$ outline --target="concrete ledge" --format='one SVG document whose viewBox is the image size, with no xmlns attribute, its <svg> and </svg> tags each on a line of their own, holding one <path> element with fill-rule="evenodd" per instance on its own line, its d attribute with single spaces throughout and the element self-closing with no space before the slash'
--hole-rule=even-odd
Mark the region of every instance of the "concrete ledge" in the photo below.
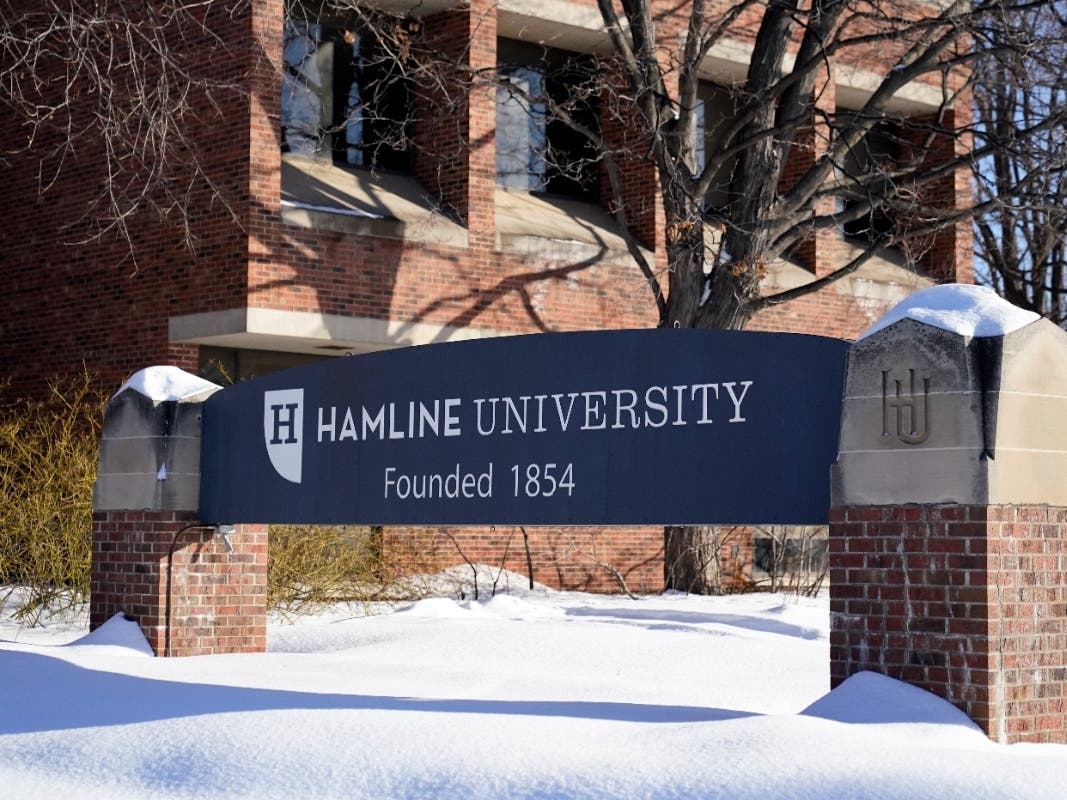
<svg viewBox="0 0 1067 800">
<path fill-rule="evenodd" d="M 340 167 L 328 161 L 288 154 L 281 158 L 281 212 L 283 222 L 297 227 L 330 230 L 339 233 L 409 240 L 458 247 L 468 247 L 467 230 L 440 212 L 426 192 L 413 177 Z"/>
<path fill-rule="evenodd" d="M 346 352 L 360 353 L 405 346 L 485 338 L 501 335 L 508 332 L 476 328 L 460 328 L 423 323 L 253 307 L 239 307 L 222 311 L 193 314 L 172 317 L 169 322 L 169 338 L 171 342 L 325 355 L 335 355 Z"/>
</svg>

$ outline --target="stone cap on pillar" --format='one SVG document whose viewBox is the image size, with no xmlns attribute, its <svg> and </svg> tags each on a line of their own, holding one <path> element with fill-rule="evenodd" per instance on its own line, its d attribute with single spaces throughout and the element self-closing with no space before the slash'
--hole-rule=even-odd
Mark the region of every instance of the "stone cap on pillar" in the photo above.
<svg viewBox="0 0 1067 800">
<path fill-rule="evenodd" d="M 944 285 L 921 290 L 902 302 L 851 347 L 848 357 L 837 464 L 832 467 L 832 502 L 834 506 L 885 505 L 920 503 L 1067 505 L 1067 379 L 1067 333 L 1035 313 L 1015 307 L 980 286 Z"/>
<path fill-rule="evenodd" d="M 158 510 L 197 511 L 199 504 L 201 423 L 201 404 L 220 387 L 172 366 L 158 366 L 141 370 L 123 385 L 106 405 L 102 433 L 99 465 L 93 500 L 94 511 L 127 510 Z"/>
</svg>

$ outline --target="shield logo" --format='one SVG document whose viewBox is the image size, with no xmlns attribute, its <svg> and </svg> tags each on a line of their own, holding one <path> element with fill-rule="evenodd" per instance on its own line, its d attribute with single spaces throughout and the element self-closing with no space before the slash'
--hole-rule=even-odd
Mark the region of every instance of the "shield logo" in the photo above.
<svg viewBox="0 0 1067 800">
<path fill-rule="evenodd" d="M 302 475 L 303 407 L 304 389 L 299 389 L 264 391 L 264 438 L 268 455 L 272 465 L 280 476 L 293 483 L 300 483 Z"/>
</svg>

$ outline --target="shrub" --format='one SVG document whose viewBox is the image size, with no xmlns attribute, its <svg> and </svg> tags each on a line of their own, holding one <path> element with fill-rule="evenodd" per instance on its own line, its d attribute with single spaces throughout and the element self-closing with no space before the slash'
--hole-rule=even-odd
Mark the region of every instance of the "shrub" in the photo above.
<svg viewBox="0 0 1067 800">
<path fill-rule="evenodd" d="M 268 559 L 268 604 L 273 608 L 288 611 L 298 611 L 308 606 L 341 601 L 371 601 L 385 599 L 388 593 L 385 585 L 392 578 L 383 561 L 382 530 L 376 527 L 356 526 L 272 525 L 270 529 Z"/>
<path fill-rule="evenodd" d="M 89 598 L 93 491 L 99 456 L 99 440 L 105 397 L 88 374 L 74 380 L 52 381 L 46 401 L 14 400 L 0 406 L 0 586 L 23 587 L 17 618 L 36 624 L 44 610 L 64 609 Z M 413 580 L 402 577 L 423 561 L 425 537 L 413 537 L 407 548 L 390 547 L 388 557 L 383 552 L 382 528 L 347 526 L 271 526 L 268 571 L 268 602 L 274 609 L 297 610 L 304 606 L 339 601 L 366 601 L 420 597 L 427 592 Z M 0 592 L 0 607 L 7 597 Z"/>
<path fill-rule="evenodd" d="M 30 596 L 17 615 L 35 622 L 46 605 L 65 607 L 88 597 L 91 551 L 92 490 L 96 475 L 103 399 L 91 376 L 85 374 L 74 380 L 52 381 L 48 398 L 43 401 L 15 401 L 0 407 L 0 583 L 26 586 Z"/>
</svg>

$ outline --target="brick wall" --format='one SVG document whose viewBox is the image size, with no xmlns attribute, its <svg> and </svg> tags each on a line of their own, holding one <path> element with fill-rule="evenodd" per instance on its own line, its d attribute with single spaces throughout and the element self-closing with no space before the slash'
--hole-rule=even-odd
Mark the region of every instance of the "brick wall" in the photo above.
<svg viewBox="0 0 1067 800">
<path fill-rule="evenodd" d="M 855 338 L 881 317 L 896 301 L 890 296 L 880 299 L 866 299 L 840 293 L 832 286 L 819 292 L 796 299 L 786 304 L 773 306 L 758 314 L 747 326 L 748 330 L 796 332 L 850 339 Z"/>
<path fill-rule="evenodd" d="M 391 528 L 385 529 L 384 548 L 395 558 L 416 572 L 432 572 L 469 561 L 507 570 L 528 577 L 527 545 L 535 581 L 557 588 L 614 593 L 627 589 L 633 592 L 657 592 L 663 589 L 663 529 L 644 526 L 597 528 L 526 527 L 528 546 L 519 526 L 409 529 Z"/>
<path fill-rule="evenodd" d="M 93 518 L 93 546 L 90 597 L 90 626 L 93 630 L 119 611 L 138 623 L 156 655 L 183 656 L 241 652 L 265 651 L 267 552 L 266 526 L 239 526 L 231 537 L 234 552 L 228 553 L 213 529 L 199 527 L 195 513 L 159 511 L 96 512 Z"/>
<path fill-rule="evenodd" d="M 600 527 L 575 528 L 527 526 L 525 541 L 520 526 L 451 528 L 386 528 L 383 543 L 391 564 L 412 573 L 433 573 L 468 561 L 510 571 L 529 578 L 531 565 L 535 581 L 557 588 L 579 591 L 655 593 L 664 589 L 664 528 L 651 526 Z M 754 529 L 746 526 L 724 527 L 719 556 L 724 586 L 729 590 L 740 590 L 752 586 L 753 541 Z"/>
<path fill-rule="evenodd" d="M 1043 506 L 1009 506 L 909 505 L 897 507 L 839 508 L 832 511 L 830 542 L 831 616 L 831 683 L 835 686 L 857 671 L 874 670 L 928 689 L 961 708 L 992 737 L 1000 741 L 1063 741 L 1067 734 L 1067 589 L 1062 572 L 1067 559 L 1067 509 Z"/>
<path fill-rule="evenodd" d="M 278 210 L 279 184 L 265 182 L 252 208 L 255 223 L 249 263 L 247 302 L 249 306 L 459 326 L 474 326 L 512 333 L 613 327 L 647 327 L 656 320 L 651 294 L 633 266 L 619 262 L 516 257 L 496 250 L 494 198 L 495 184 L 495 90 L 454 80 L 446 84 L 453 97 L 438 93 L 419 99 L 413 175 L 468 227 L 469 246 L 458 247 L 294 228 L 282 224 Z M 478 69 L 496 64 L 496 18 L 493 4 L 483 1 L 425 18 L 420 36 L 423 45 L 442 57 Z M 256 5 L 258 15 L 278 21 L 264 24 L 261 45 L 265 52 L 281 47 L 281 0 L 264 0 Z M 280 153 L 276 139 L 260 138 L 251 157 L 257 169 L 275 177 L 280 173 Z M 279 112 L 276 106 L 263 112 L 268 120 Z M 263 122 L 264 130 L 276 130 L 276 122 Z M 269 94 L 265 85 L 256 96 Z"/>
<path fill-rule="evenodd" d="M 420 36 L 422 49 L 441 62 L 439 79 L 428 94 L 418 93 L 417 100 L 413 173 L 425 187 L 435 192 L 449 211 L 476 236 L 489 237 L 482 244 L 491 243 L 494 228 L 492 198 L 495 164 L 494 126 L 495 110 L 495 91 L 484 86 L 476 87 L 467 70 L 483 70 L 496 64 L 496 15 L 483 0 L 429 16 L 423 22 Z M 458 74 L 450 70 L 460 66 L 463 71 Z"/>
<path fill-rule="evenodd" d="M 169 316 L 243 305 L 246 292 L 247 238 L 243 232 L 248 204 L 249 107 L 259 100 L 241 90 L 220 88 L 215 93 L 218 110 L 204 101 L 203 93 L 193 91 L 189 101 L 198 107 L 185 121 L 190 137 L 202 144 L 196 154 L 218 191 L 194 182 L 185 200 L 195 252 L 186 247 L 175 208 L 163 216 L 144 209 L 128 218 L 129 242 L 115 232 L 94 239 L 93 219 L 86 220 L 88 205 L 107 182 L 99 136 L 80 141 L 75 152 L 67 158 L 55 184 L 43 189 L 37 158 L 47 155 L 44 150 L 11 159 L 4 169 L 5 192 L 0 193 L 0 277 L 4 282 L 5 302 L 0 327 L 0 373 L 11 380 L 11 396 L 41 394 L 49 377 L 80 371 L 83 364 L 100 377 L 102 386 L 117 386 L 123 377 L 150 363 L 169 363 L 196 369 L 197 348 L 169 343 L 167 325 Z M 218 45 L 202 31 L 186 30 L 187 39 L 177 48 L 194 74 L 209 74 L 221 82 L 238 84 L 263 55 L 250 46 L 249 17 L 232 19 L 219 4 L 205 24 L 234 46 Z M 160 167 L 175 187 L 189 185 L 188 153 L 173 136 L 173 147 Z M 24 141 L 25 135 L 13 114 L 1 113 L 0 136 L 7 142 Z M 92 131 L 90 117 L 75 116 L 74 129 Z M 45 173 L 57 164 L 45 156 Z M 156 191 L 147 200 L 165 201 Z"/>
<path fill-rule="evenodd" d="M 195 372 L 199 348 L 168 341 L 168 320 L 174 316 L 248 306 L 491 329 L 515 333 L 651 326 L 657 319 L 647 282 L 632 265 L 607 259 L 589 261 L 523 258 L 495 251 L 493 201 L 493 93 L 483 90 L 456 104 L 446 97 L 428 98 L 419 111 L 435 113 L 418 126 L 414 175 L 469 227 L 469 247 L 453 247 L 284 226 L 280 216 L 279 79 L 283 0 L 255 0 L 244 14 L 211 20 L 209 26 L 231 45 L 219 47 L 193 36 L 179 47 L 192 69 L 244 82 L 245 91 L 220 92 L 218 108 L 205 103 L 188 125 L 216 190 L 198 185 L 187 199 L 195 251 L 185 247 L 173 221 L 142 212 L 129 219 L 137 263 L 126 260 L 128 243 L 113 236 L 79 245 L 79 231 L 68 226 L 84 212 L 86 195 L 103 181 L 99 152 L 86 147 L 64 172 L 61 184 L 40 196 L 36 162 L 17 158 L 5 174 L 7 189 L 0 197 L 0 246 L 7 312 L 0 320 L 0 373 L 9 379 L 12 396 L 42 392 L 48 377 L 87 367 L 109 388 L 145 365 L 167 362 Z M 609 588 L 616 584 L 608 571 L 573 553 L 596 550 L 597 558 L 634 577 L 632 586 L 662 586 L 660 528 L 536 535 L 543 572 L 559 572 L 561 585 Z M 890 304 L 857 299 L 833 288 L 763 312 L 749 328 L 852 337 L 872 323 Z M 481 0 L 425 19 L 424 42 L 477 69 L 495 62 L 496 12 L 490 0 Z M 664 268 L 662 210 L 655 198 L 655 175 L 647 159 L 633 159 L 623 164 L 624 194 L 637 203 L 629 222 L 644 244 L 657 246 L 657 267 Z M 492 563 L 516 563 L 503 542 L 485 543 L 480 532 L 456 536 L 462 547 Z M 625 139 L 624 123 L 634 108 L 606 107 L 602 120 L 609 140 Z M 808 265 L 819 275 L 833 261 L 822 238 L 813 239 Z M 13 119 L 0 114 L 0 133 L 7 142 L 19 138 Z M 951 241 L 959 265 L 966 264 L 959 235 Z M 796 150 L 811 156 L 819 150 L 816 126 L 809 148 Z M 680 22 L 675 13 L 662 26 L 676 33 Z M 462 133 L 471 145 L 449 148 Z M 740 22 L 750 29 L 756 8 Z M 566 539 L 586 542 L 577 552 Z"/>
<path fill-rule="evenodd" d="M 101 154 L 84 146 L 62 175 L 62 183 L 39 197 L 37 164 L 32 159 L 16 158 L 5 175 L 8 190 L 0 198 L 5 224 L 0 234 L 8 314 L 0 321 L 0 370 L 11 379 L 11 394 L 33 394 L 51 377 L 87 365 L 109 387 L 148 363 L 172 363 L 195 370 L 198 348 L 168 341 L 167 321 L 172 316 L 246 306 L 493 328 L 506 332 L 648 326 L 656 319 L 646 282 L 630 264 L 519 258 L 495 251 L 492 242 L 493 97 L 484 91 L 453 111 L 425 121 L 418 135 L 426 157 L 416 158 L 416 175 L 471 224 L 471 247 L 448 247 L 298 229 L 281 224 L 279 209 L 280 174 L 278 69 L 283 0 L 257 0 L 243 17 L 212 19 L 211 26 L 234 45 L 219 48 L 193 38 L 181 47 L 193 69 L 235 79 L 247 75 L 247 93 L 219 91 L 220 109 L 206 106 L 188 125 L 219 194 L 200 185 L 188 198 L 195 250 L 187 249 L 172 221 L 141 212 L 129 220 L 137 260 L 129 261 L 127 243 L 114 237 L 75 245 L 85 232 L 69 226 L 84 210 L 87 193 L 102 184 Z M 753 329 L 814 332 L 849 337 L 866 327 L 873 309 L 830 292 L 768 312 L 753 322 Z M 475 68 L 494 62 L 496 19 L 492 5 L 485 2 L 428 17 L 422 34 L 428 43 L 450 42 Z M 650 189 L 656 183 L 647 160 L 623 164 L 624 192 L 640 201 L 629 221 L 644 243 L 662 245 L 662 214 Z M 938 237 L 928 257 L 940 277 L 969 278 L 966 225 Z M 474 145 L 446 157 L 437 151 L 460 130 L 473 137 Z M 609 109 L 603 119 L 608 137 L 622 138 L 623 111 Z M 797 254 L 818 273 L 834 261 L 818 252 Z M 966 193 L 958 174 L 943 188 L 955 203 Z M 11 118 L 0 119 L 6 141 L 19 138 Z M 797 148 L 797 158 L 817 152 L 815 140 L 809 149 Z"/>
</svg>

